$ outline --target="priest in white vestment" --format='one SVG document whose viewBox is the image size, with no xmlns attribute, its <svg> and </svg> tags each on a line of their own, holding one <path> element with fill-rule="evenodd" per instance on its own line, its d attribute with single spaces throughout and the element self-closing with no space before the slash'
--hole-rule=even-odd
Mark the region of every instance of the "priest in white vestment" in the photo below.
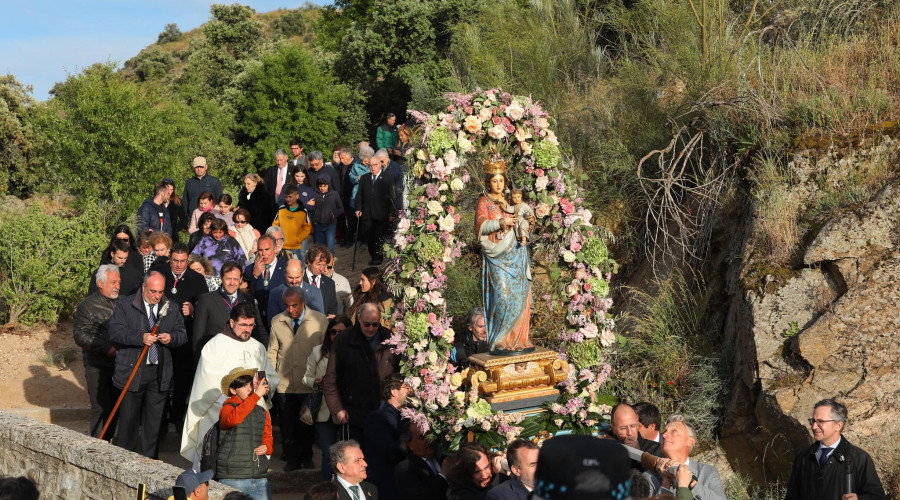
<svg viewBox="0 0 900 500">
<path fill-rule="evenodd" d="M 271 387 L 278 387 L 279 377 L 267 354 L 267 347 L 251 337 L 256 317 L 256 306 L 251 303 L 239 303 L 233 307 L 229 320 L 226 324 L 223 332 L 212 338 L 202 349 L 189 399 L 188 410 L 183 428 L 180 454 L 198 466 L 203 438 L 207 432 L 219 419 L 219 413 L 227 397 L 222 393 L 221 386 L 222 378 L 235 368 L 240 367 L 265 371 L 267 380 Z M 267 409 L 271 406 L 265 399 L 260 399 L 258 404 Z"/>
</svg>

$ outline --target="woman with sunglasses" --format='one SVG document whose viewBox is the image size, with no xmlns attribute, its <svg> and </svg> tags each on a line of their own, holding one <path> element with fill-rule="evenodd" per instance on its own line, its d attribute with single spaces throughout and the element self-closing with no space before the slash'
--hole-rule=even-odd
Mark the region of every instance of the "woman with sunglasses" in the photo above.
<svg viewBox="0 0 900 500">
<path fill-rule="evenodd" d="M 337 316 L 329 321 L 329 325 L 322 344 L 313 347 L 307 363 L 306 372 L 303 379 L 303 383 L 313 389 L 322 391 L 322 381 L 326 373 L 328 359 L 334 340 L 340 332 L 351 326 L 351 320 L 345 316 Z M 329 454 L 330 446 L 336 442 L 338 427 L 331 418 L 331 413 L 323 397 L 323 399 L 315 419 L 315 428 L 317 433 L 322 454 L 322 465 L 321 472 L 323 481 L 329 481 L 332 476 L 332 470 L 329 461 Z"/>
<path fill-rule="evenodd" d="M 228 227 L 229 235 L 238 242 L 247 257 L 249 263 L 254 263 L 257 249 L 257 242 L 260 236 L 260 232 L 251 225 L 252 217 L 249 211 L 243 208 L 238 208 L 234 213 L 232 220 L 233 223 Z"/>
</svg>

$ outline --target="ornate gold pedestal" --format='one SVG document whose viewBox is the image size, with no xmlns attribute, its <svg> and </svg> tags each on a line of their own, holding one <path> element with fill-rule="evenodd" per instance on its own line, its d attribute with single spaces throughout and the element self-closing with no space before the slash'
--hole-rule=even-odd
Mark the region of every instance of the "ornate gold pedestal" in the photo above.
<svg viewBox="0 0 900 500">
<path fill-rule="evenodd" d="M 554 399 L 559 393 L 555 386 L 568 377 L 568 363 L 558 358 L 558 353 L 538 346 L 534 351 L 525 354 L 508 356 L 492 356 L 486 353 L 469 356 L 470 366 L 464 373 L 464 385 L 477 388 L 480 396 L 492 405 L 527 400 L 538 404 L 544 400 Z"/>
</svg>

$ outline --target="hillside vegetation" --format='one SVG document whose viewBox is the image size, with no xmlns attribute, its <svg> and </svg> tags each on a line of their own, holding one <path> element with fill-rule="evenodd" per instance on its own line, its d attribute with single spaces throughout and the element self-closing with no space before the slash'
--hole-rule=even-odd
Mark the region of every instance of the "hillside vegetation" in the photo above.
<svg viewBox="0 0 900 500">
<path fill-rule="evenodd" d="M 13 74 L 0 78 L 0 193 L 21 197 L 65 191 L 77 196 L 82 208 L 104 203 L 112 221 L 131 215 L 160 177 L 173 177 L 181 187 L 192 157 L 203 154 L 232 193 L 241 175 L 272 165 L 273 151 L 299 135 L 311 152 L 368 138 L 387 111 L 404 116 L 408 108 L 435 111 L 444 93 L 495 87 L 537 99 L 556 121 L 555 129 L 572 169 L 587 175 L 586 204 L 611 234 L 621 282 L 640 275 L 649 292 L 618 291 L 630 306 L 625 324 L 630 342 L 617 353 L 619 393 L 627 397 L 653 399 L 666 411 L 688 410 L 699 419 L 704 436 L 714 439 L 721 415 L 721 381 L 716 339 L 704 316 L 715 281 L 709 261 L 738 229 L 720 226 L 736 205 L 749 204 L 762 221 L 753 257 L 771 267 L 796 267 L 800 248 L 827 214 L 864 201 L 899 172 L 896 157 L 855 173 L 837 188 L 824 186 L 818 202 L 801 206 L 785 196 L 794 180 L 785 166 L 800 148 L 825 152 L 871 144 L 898 131 L 900 87 L 900 9 L 896 2 L 869 0 L 340 0 L 325 8 L 312 6 L 261 14 L 238 4 L 212 6 L 208 23 L 188 33 L 166 26 L 159 40 L 120 67 L 98 64 L 57 84 L 49 101 L 38 104 Z M 37 311 L 18 315 L 21 321 L 49 319 L 46 303 Z M 0 256 L 0 279 L 12 281 L 14 265 Z M 10 319 L 9 306 L 0 302 L 0 318 Z"/>
</svg>

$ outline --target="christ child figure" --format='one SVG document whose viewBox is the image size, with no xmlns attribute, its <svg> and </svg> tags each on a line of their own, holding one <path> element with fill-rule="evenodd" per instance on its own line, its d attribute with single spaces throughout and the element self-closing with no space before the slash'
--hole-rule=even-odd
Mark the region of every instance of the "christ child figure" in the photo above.
<svg viewBox="0 0 900 500">
<path fill-rule="evenodd" d="M 510 191 L 510 202 L 505 209 L 509 213 L 514 214 L 516 221 L 515 229 L 516 233 L 516 237 L 520 244 L 525 245 L 528 237 L 533 229 L 536 220 L 533 211 L 529 205 L 523 202 L 523 193 L 521 188 L 517 187 L 513 187 Z"/>
</svg>

